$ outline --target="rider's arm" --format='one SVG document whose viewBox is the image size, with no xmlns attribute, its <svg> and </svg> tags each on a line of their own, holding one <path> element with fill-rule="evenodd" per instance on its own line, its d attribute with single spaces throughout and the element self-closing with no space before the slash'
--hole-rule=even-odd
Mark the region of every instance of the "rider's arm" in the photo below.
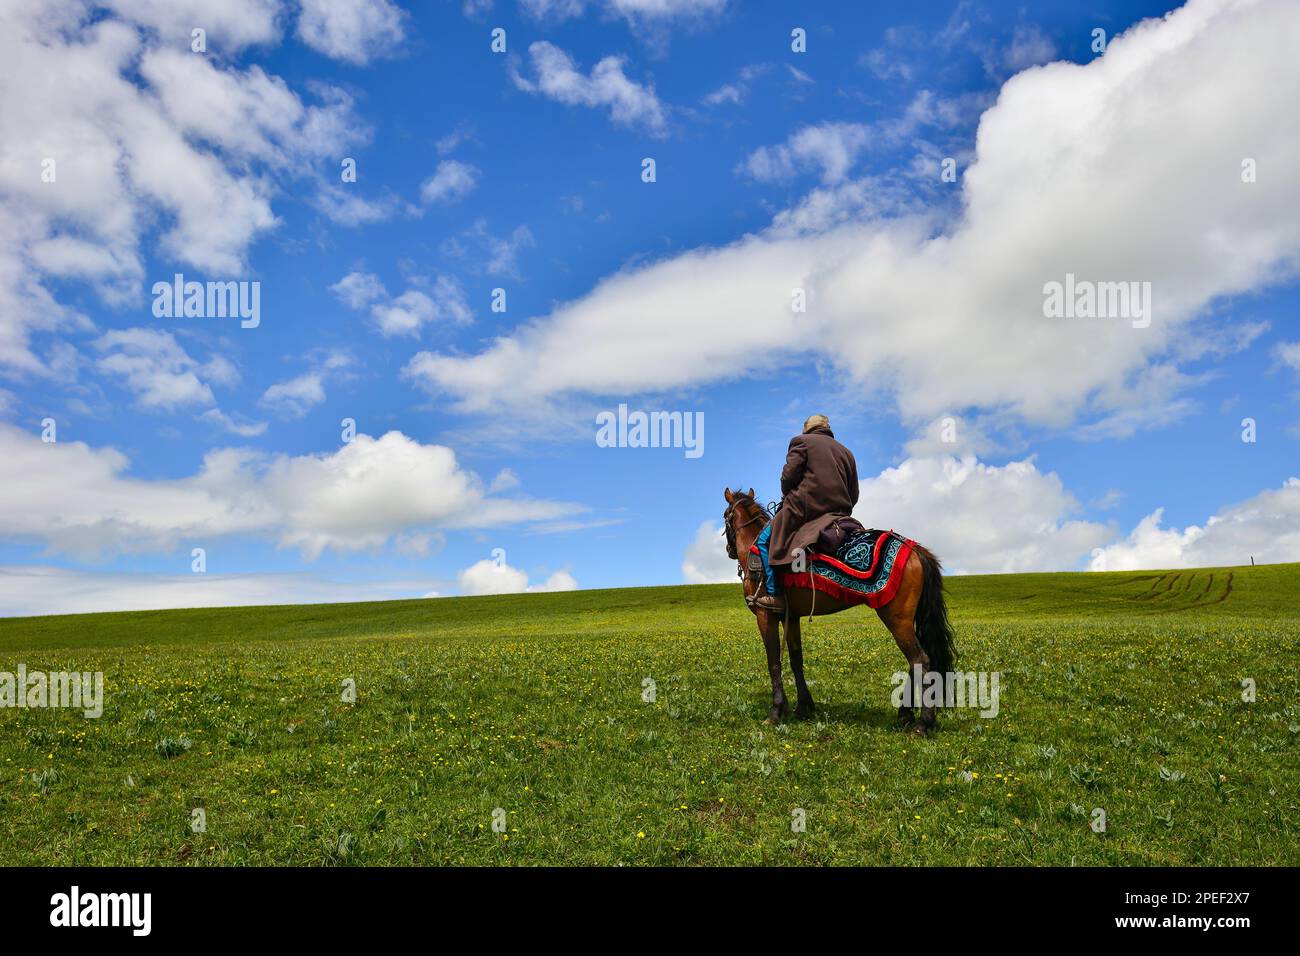
<svg viewBox="0 0 1300 956">
<path fill-rule="evenodd" d="M 792 439 L 788 450 L 787 459 L 781 475 L 781 490 L 783 496 L 788 494 L 799 485 L 803 478 L 807 462 L 807 451 L 803 442 L 798 438 Z"/>
</svg>

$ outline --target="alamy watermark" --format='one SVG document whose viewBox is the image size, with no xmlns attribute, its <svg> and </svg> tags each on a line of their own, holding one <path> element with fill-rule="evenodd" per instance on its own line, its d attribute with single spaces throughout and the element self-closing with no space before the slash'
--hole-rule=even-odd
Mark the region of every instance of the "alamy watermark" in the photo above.
<svg viewBox="0 0 1300 956">
<path fill-rule="evenodd" d="M 1122 281 L 1098 282 L 1077 279 L 1073 273 L 1067 273 L 1064 282 L 1052 280 L 1043 285 L 1043 315 L 1049 318 L 1115 318 L 1131 320 L 1133 328 L 1146 328 L 1150 326 L 1152 315 L 1152 282 Z"/>
<path fill-rule="evenodd" d="M 31 709 L 55 707 L 81 709 L 86 718 L 99 718 L 103 712 L 103 672 L 52 672 L 28 671 L 25 664 L 19 664 L 17 673 L 0 671 L 0 707 Z"/>
<path fill-rule="evenodd" d="M 627 404 L 620 404 L 617 411 L 602 411 L 595 416 L 597 425 L 596 444 L 603 448 L 683 448 L 687 459 L 700 458 L 704 452 L 704 412 L 629 411 Z"/>
<path fill-rule="evenodd" d="M 994 718 L 999 713 L 1000 672 L 924 671 L 918 663 L 910 671 L 898 671 L 890 677 L 894 687 L 891 697 L 892 704 L 896 709 L 907 702 L 909 706 L 936 707 L 966 707 L 980 709 L 979 717 Z"/>
<path fill-rule="evenodd" d="M 151 929 L 151 912 L 152 896 L 150 892 L 106 893 L 83 892 L 74 884 L 67 893 L 56 893 L 50 898 L 51 911 L 49 919 L 51 926 L 59 928 L 92 927 L 129 927 L 135 937 L 149 936 Z"/>
<path fill-rule="evenodd" d="M 256 328 L 260 323 L 260 281 L 239 280 L 198 282 L 185 280 L 183 274 L 177 272 L 171 282 L 159 281 L 152 286 L 153 302 L 153 315 L 158 318 L 216 318 L 239 317 L 241 328 Z"/>
</svg>

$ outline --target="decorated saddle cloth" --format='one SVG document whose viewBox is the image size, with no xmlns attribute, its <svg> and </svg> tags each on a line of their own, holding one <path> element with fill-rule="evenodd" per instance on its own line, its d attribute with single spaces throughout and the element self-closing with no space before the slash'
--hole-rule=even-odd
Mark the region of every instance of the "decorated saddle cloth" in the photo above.
<svg viewBox="0 0 1300 956">
<path fill-rule="evenodd" d="M 782 567 L 781 581 L 785 588 L 807 588 L 811 586 L 850 605 L 864 604 L 877 609 L 892 600 L 900 585 L 902 572 L 916 543 L 891 531 L 873 529 L 857 535 L 844 543 L 833 555 L 810 552 L 807 557 L 808 570 L 799 573 Z"/>
</svg>

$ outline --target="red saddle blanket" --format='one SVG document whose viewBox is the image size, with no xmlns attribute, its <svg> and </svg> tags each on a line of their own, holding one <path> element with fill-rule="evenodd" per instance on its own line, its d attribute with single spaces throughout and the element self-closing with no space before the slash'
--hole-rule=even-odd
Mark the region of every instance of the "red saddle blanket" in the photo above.
<svg viewBox="0 0 1300 956">
<path fill-rule="evenodd" d="M 783 588 L 814 588 L 851 605 L 864 604 L 872 608 L 879 608 L 893 599 L 901 583 L 902 571 L 916 543 L 891 531 L 873 529 L 856 536 L 847 542 L 833 555 L 810 552 L 807 557 L 807 569 L 799 573 L 787 568 L 779 569 Z"/>
</svg>

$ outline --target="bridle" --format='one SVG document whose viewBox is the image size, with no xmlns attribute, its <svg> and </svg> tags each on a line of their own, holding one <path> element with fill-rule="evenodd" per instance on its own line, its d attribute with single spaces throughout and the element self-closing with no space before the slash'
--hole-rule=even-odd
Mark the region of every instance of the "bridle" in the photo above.
<svg viewBox="0 0 1300 956">
<path fill-rule="evenodd" d="M 773 516 L 771 510 L 759 504 L 757 500 L 747 495 L 737 494 L 729 504 L 723 515 L 724 521 L 724 532 L 727 543 L 727 553 L 730 558 L 740 560 L 737 551 L 737 532 L 757 522 L 765 526 Z M 733 518 L 737 505 L 743 502 L 753 504 L 757 512 L 745 522 L 733 526 Z M 738 568 L 738 576 L 743 577 L 743 568 Z"/>
</svg>

